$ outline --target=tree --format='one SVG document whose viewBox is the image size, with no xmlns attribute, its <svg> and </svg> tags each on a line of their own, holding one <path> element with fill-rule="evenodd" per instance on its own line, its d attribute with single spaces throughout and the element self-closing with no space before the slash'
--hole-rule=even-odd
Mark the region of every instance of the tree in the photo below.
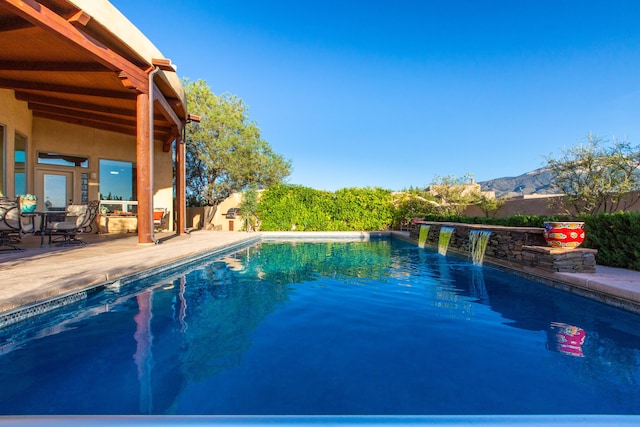
<svg viewBox="0 0 640 427">
<path fill-rule="evenodd" d="M 257 218 L 257 213 L 259 198 L 258 192 L 256 191 L 255 187 L 251 186 L 242 192 L 242 202 L 240 206 L 240 214 L 244 220 L 244 228 L 246 232 L 258 230 L 260 223 L 258 216 Z"/>
<path fill-rule="evenodd" d="M 210 224 L 218 205 L 233 193 L 241 191 L 249 187 L 262 188 L 283 181 L 291 172 L 291 163 L 272 151 L 271 146 L 261 136 L 259 128 L 248 116 L 248 109 L 240 98 L 231 94 L 215 95 L 203 80 L 192 81 L 185 79 L 183 83 L 190 113 L 201 116 L 200 124 L 188 123 L 186 142 L 186 173 L 187 195 L 190 204 L 213 206 L 206 214 L 205 224 Z"/>
<path fill-rule="evenodd" d="M 400 229 L 405 228 L 411 225 L 411 220 L 416 218 L 420 219 L 434 212 L 438 206 L 433 200 L 433 196 L 423 189 L 411 188 L 392 194 L 392 201 L 394 206 L 393 217 L 393 224 Z"/>
<path fill-rule="evenodd" d="M 429 192 L 436 198 L 439 206 L 440 214 L 445 215 L 460 215 L 466 208 L 469 205 L 475 204 L 480 198 L 481 192 L 480 186 L 476 184 L 469 173 L 461 177 L 457 177 L 450 175 L 445 177 L 435 176 L 429 188 Z"/>
<path fill-rule="evenodd" d="M 475 203 L 483 212 L 487 218 L 494 215 L 505 205 L 505 201 L 501 199 L 497 199 L 494 195 L 490 195 L 482 193 L 479 198 Z"/>
<path fill-rule="evenodd" d="M 610 213 L 620 210 L 624 211 L 638 201 L 639 195 L 631 197 L 628 193 L 640 188 L 640 183 L 638 172 L 640 165 L 640 147 L 632 147 L 628 141 L 613 140 L 611 146 L 606 146 L 606 141 L 596 136 L 589 134 L 585 142 L 563 151 L 559 157 L 547 156 L 547 165 L 554 175 L 553 186 L 566 195 L 566 203 L 578 213 L 594 214 L 600 212 Z M 623 200 L 626 202 L 624 206 L 620 206 Z"/>
</svg>

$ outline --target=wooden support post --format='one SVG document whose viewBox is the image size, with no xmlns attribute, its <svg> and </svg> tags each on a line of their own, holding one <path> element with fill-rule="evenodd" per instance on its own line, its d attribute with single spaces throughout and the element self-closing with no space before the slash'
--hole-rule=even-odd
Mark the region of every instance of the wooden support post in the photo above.
<svg viewBox="0 0 640 427">
<path fill-rule="evenodd" d="M 150 101 L 149 95 L 145 93 L 139 93 L 137 96 L 137 130 L 136 149 L 137 183 L 138 217 L 138 244 L 147 244 L 154 243 L 153 234 L 153 143 L 150 131 L 151 131 L 150 122 L 151 118 L 149 114 L 150 109 L 149 105 Z"/>
<path fill-rule="evenodd" d="M 186 228 L 186 199 L 185 160 L 186 156 L 185 149 L 185 140 L 184 142 L 180 136 L 176 140 L 176 230 L 176 234 L 180 235 L 184 233 Z"/>
</svg>

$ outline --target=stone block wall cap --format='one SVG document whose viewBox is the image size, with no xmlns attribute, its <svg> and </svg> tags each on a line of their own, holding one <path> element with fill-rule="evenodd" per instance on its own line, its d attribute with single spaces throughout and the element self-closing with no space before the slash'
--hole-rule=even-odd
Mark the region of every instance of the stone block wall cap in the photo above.
<svg viewBox="0 0 640 427">
<path fill-rule="evenodd" d="M 469 228 L 487 230 L 507 230 L 519 232 L 526 232 L 538 234 L 542 234 L 544 232 L 544 228 L 538 227 L 530 227 L 508 226 L 493 225 L 479 224 L 465 223 L 453 222 L 442 222 L 421 220 L 417 220 L 412 223 L 417 224 L 435 225 L 446 226 L 462 228 Z"/>
<path fill-rule="evenodd" d="M 590 253 L 597 254 L 598 250 L 597 249 L 583 248 L 563 248 L 544 246 L 529 246 L 523 245 L 522 250 L 541 253 L 554 254 L 577 253 Z"/>
</svg>

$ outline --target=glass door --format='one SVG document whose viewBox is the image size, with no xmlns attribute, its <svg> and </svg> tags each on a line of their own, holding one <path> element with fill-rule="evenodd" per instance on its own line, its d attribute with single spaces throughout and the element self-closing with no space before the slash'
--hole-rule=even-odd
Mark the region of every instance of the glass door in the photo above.
<svg viewBox="0 0 640 427">
<path fill-rule="evenodd" d="M 68 172 L 49 170 L 43 170 L 41 169 L 36 171 L 36 193 L 38 200 L 37 206 L 38 210 L 55 211 L 65 212 L 68 205 L 72 203 L 73 199 L 73 172 Z"/>
</svg>

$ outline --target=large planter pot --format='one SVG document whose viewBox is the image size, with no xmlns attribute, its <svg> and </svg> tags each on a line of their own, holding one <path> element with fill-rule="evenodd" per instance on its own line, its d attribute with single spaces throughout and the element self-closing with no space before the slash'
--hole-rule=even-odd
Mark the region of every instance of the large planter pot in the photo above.
<svg viewBox="0 0 640 427">
<path fill-rule="evenodd" d="M 552 247 L 565 248 L 575 248 L 582 244 L 585 238 L 584 222 L 577 222 L 565 221 L 563 222 L 544 222 L 544 237 L 547 243 Z"/>
</svg>

